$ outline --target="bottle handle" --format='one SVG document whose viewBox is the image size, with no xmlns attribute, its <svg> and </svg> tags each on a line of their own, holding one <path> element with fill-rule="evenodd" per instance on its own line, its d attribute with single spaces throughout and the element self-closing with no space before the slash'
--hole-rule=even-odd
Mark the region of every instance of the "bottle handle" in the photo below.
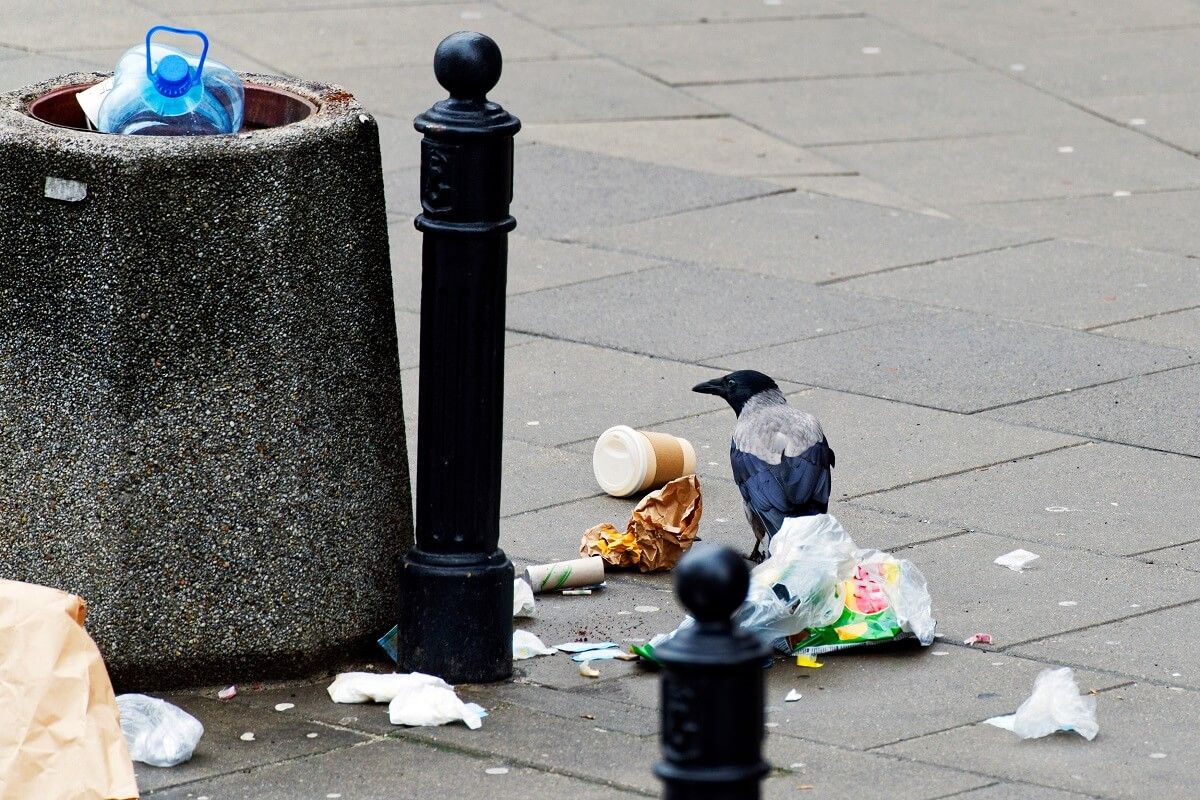
<svg viewBox="0 0 1200 800">
<path fill-rule="evenodd" d="M 159 31 L 166 31 L 183 35 L 195 35 L 202 40 L 203 46 L 196 72 L 197 77 L 201 76 L 209 47 L 209 40 L 206 34 L 199 30 L 179 28 L 165 25 L 156 25 L 147 31 L 145 42 L 146 58 L 146 69 L 147 77 L 153 80 L 153 74 L 150 51 L 151 38 L 153 34 Z"/>
</svg>

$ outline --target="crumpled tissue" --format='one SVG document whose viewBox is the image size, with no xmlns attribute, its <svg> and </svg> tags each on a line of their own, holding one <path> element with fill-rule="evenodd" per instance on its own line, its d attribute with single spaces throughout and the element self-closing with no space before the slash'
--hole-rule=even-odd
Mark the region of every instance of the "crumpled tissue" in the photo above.
<svg viewBox="0 0 1200 800">
<path fill-rule="evenodd" d="M 1096 697 L 1087 695 L 1081 695 L 1071 667 L 1045 669 L 1037 676 L 1032 695 L 1024 701 L 1014 714 L 994 717 L 984 720 L 986 724 L 1012 731 L 1022 739 L 1040 738 L 1059 731 L 1067 732 L 1074 731 L 1090 741 L 1098 734 L 1099 728 L 1096 718 Z"/>
<path fill-rule="evenodd" d="M 555 648 L 548 647 L 534 634 L 528 631 L 518 629 L 513 632 L 513 660 L 523 660 L 546 655 L 553 655 L 558 652 Z"/>
<path fill-rule="evenodd" d="M 435 726 L 462 720 L 471 729 L 481 728 L 481 720 L 488 712 L 475 703 L 464 703 L 457 696 L 452 686 L 438 677 L 421 673 L 400 673 L 382 674 L 355 672 L 338 674 L 327 690 L 332 700 L 337 703 L 359 703 L 364 702 L 389 703 L 389 718 L 392 724 L 412 726 Z"/>
</svg>

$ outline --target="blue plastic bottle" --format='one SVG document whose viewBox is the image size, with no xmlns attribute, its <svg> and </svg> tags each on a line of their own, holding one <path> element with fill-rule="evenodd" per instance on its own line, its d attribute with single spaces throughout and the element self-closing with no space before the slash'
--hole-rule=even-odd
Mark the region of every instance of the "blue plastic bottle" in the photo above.
<svg viewBox="0 0 1200 800">
<path fill-rule="evenodd" d="M 97 126 L 104 133 L 154 135 L 207 135 L 236 133 L 241 127 L 244 108 L 244 89 L 240 78 L 229 68 L 207 58 L 209 44 L 207 36 L 201 31 L 159 25 L 151 28 L 146 35 L 145 44 L 130 49 L 122 56 L 116 68 L 113 88 L 104 99 L 98 111 Z M 151 43 L 151 36 L 159 30 L 200 37 L 204 48 L 198 58 L 171 47 Z"/>
</svg>

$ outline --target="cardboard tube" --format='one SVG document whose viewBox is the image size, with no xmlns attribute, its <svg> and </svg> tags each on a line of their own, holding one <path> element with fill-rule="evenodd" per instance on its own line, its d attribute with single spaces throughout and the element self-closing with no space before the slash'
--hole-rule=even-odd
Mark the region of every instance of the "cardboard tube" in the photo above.
<svg viewBox="0 0 1200 800">
<path fill-rule="evenodd" d="M 600 555 L 585 558 L 539 565 L 529 565 L 524 572 L 525 578 L 535 593 L 554 591 L 584 586 L 591 586 L 604 581 L 604 563 Z"/>
</svg>

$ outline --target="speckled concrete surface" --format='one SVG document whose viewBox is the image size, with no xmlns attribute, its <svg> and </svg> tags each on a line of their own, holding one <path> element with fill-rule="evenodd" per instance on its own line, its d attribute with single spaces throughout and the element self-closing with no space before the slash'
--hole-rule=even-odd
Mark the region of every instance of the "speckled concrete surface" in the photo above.
<svg viewBox="0 0 1200 800">
<path fill-rule="evenodd" d="M 24 113 L 30 100 L 60 85 L 93 82 L 102 76 L 77 74 L 0 97 L 0 265 L 0 575 L 60 587 L 88 599 L 89 626 L 119 687 L 184 685 L 237 675 L 298 674 L 329 663 L 386 629 L 394 617 L 399 555 L 411 542 L 411 509 L 377 127 L 349 94 L 335 87 L 250 75 L 246 79 L 307 97 L 319 110 L 300 122 L 232 137 L 114 137 L 44 124 Z M 86 183 L 87 198 L 72 203 L 43 196 L 48 176 Z"/>
</svg>

